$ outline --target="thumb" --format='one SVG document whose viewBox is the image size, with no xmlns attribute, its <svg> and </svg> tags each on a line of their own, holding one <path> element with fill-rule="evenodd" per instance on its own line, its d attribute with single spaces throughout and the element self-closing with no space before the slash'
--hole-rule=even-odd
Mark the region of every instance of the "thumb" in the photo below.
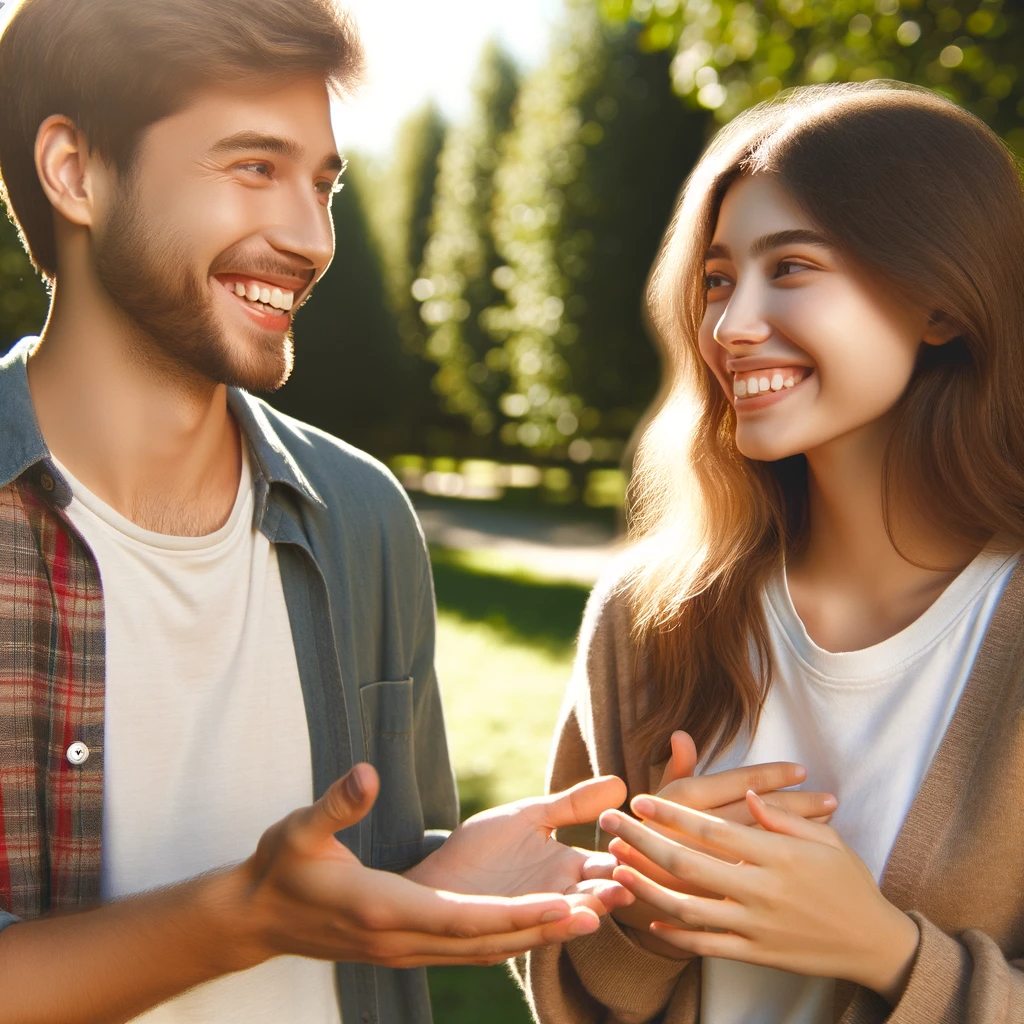
<svg viewBox="0 0 1024 1024">
<path fill-rule="evenodd" d="M 358 763 L 344 776 L 332 784 L 326 791 L 310 808 L 310 814 L 306 824 L 309 829 L 325 836 L 332 836 L 362 819 L 372 808 L 379 790 L 379 778 L 373 766 L 367 763 Z"/>
<path fill-rule="evenodd" d="M 603 776 L 579 783 L 567 790 L 542 798 L 538 802 L 541 809 L 541 826 L 550 830 L 562 827 L 594 822 L 604 810 L 621 807 L 628 795 L 625 783 L 616 776 Z"/>
<path fill-rule="evenodd" d="M 691 777 L 694 773 L 697 762 L 697 752 L 693 739 L 686 731 L 677 730 L 672 733 L 670 741 L 671 753 L 669 760 L 663 772 L 662 778 L 658 788 L 660 790 L 670 783 L 679 779 Z"/>
</svg>

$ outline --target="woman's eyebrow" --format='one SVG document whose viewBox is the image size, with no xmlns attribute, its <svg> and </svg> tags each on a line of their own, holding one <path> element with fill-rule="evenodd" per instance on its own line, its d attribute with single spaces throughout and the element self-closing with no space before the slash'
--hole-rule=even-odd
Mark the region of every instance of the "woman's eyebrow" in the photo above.
<svg viewBox="0 0 1024 1024">
<path fill-rule="evenodd" d="M 832 248 L 832 243 L 823 234 L 810 229 L 788 229 L 761 236 L 754 241 L 750 248 L 751 258 L 758 258 L 774 248 L 794 244 L 808 244 Z M 731 252 L 728 246 L 722 243 L 714 243 L 705 252 L 705 261 L 721 258 L 730 259 Z"/>
</svg>

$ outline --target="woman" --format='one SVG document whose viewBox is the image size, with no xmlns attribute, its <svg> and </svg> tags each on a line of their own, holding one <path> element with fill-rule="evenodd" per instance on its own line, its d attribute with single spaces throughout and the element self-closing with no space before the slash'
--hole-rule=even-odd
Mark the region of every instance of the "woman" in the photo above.
<svg viewBox="0 0 1024 1024">
<path fill-rule="evenodd" d="M 621 864 L 614 874 L 639 900 L 586 938 L 521 959 L 517 970 L 542 1024 L 663 1020 L 665 1024 L 993 1021 L 1024 1020 L 1024 826 L 1017 806 L 1024 795 L 1024 569 L 1016 569 L 1024 533 L 1024 205 L 1015 161 L 979 120 L 924 89 L 877 83 L 802 89 L 743 114 L 717 135 L 685 187 L 653 276 L 648 297 L 668 354 L 669 392 L 641 445 L 633 489 L 634 558 L 591 596 L 572 688 L 556 740 L 550 785 L 559 789 L 591 774 L 616 773 L 626 780 L 637 819 L 611 810 L 600 821 Z M 779 793 L 773 807 L 754 794 L 793 785 L 780 766 L 741 770 L 771 760 L 799 763 L 814 794 Z"/>
</svg>

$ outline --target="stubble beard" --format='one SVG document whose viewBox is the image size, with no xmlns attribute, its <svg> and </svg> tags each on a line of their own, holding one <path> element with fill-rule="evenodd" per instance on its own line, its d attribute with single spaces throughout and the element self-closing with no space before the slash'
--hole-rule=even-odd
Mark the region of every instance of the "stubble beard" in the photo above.
<svg viewBox="0 0 1024 1024">
<path fill-rule="evenodd" d="M 96 239 L 94 253 L 95 268 L 100 283 L 131 324 L 136 358 L 176 378 L 179 383 L 193 388 L 221 384 L 253 391 L 275 391 L 287 381 L 293 367 L 294 351 L 292 330 L 282 335 L 257 329 L 242 331 L 234 346 L 219 319 L 206 279 L 196 273 L 183 240 L 172 233 L 161 236 L 146 219 L 136 188 L 130 178 L 118 187 L 106 230 Z M 215 262 L 226 264 L 227 252 Z"/>
</svg>

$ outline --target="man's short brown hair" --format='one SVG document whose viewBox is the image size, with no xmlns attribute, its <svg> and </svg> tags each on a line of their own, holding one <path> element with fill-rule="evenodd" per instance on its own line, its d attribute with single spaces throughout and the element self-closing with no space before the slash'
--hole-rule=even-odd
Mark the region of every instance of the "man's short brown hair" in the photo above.
<svg viewBox="0 0 1024 1024">
<path fill-rule="evenodd" d="M 40 124 L 54 113 L 69 117 L 95 150 L 123 176 L 130 172 L 142 132 L 150 125 L 184 108 L 201 88 L 257 82 L 285 82 L 309 75 L 321 76 L 334 93 L 342 93 L 359 81 L 363 53 L 353 21 L 333 0 L 22 0 L 0 38 L 0 191 L 36 268 L 51 279 L 56 277 L 56 246 L 52 208 L 38 180 L 34 159 L 35 140 Z"/>
</svg>

